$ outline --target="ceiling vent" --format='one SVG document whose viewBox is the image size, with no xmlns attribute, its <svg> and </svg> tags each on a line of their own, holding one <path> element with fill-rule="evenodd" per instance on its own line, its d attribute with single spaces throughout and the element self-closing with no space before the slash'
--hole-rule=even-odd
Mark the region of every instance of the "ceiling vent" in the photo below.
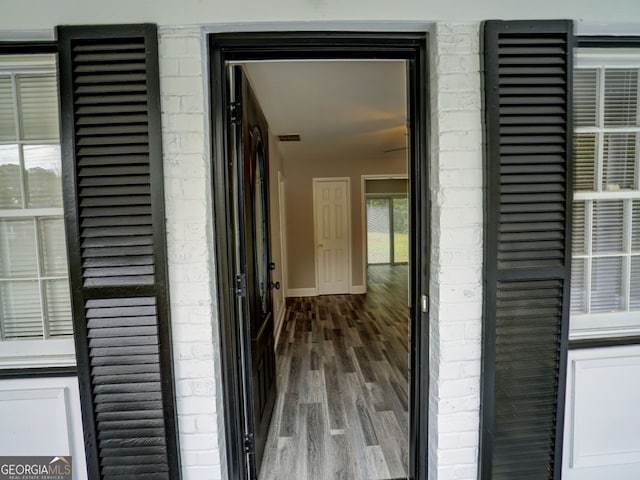
<svg viewBox="0 0 640 480">
<path fill-rule="evenodd" d="M 284 134 L 278 135 L 278 137 L 279 141 L 284 142 L 299 142 L 301 139 L 300 134 L 294 133 L 290 134 Z"/>
</svg>

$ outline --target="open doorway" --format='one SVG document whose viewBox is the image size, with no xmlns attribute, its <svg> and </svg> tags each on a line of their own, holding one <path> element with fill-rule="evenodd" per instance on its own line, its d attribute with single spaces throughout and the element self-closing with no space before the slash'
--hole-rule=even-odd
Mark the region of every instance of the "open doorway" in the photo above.
<svg viewBox="0 0 640 480">
<path fill-rule="evenodd" d="M 382 175 L 362 175 L 362 191 L 364 214 L 363 230 L 366 241 L 366 271 L 373 270 L 375 266 L 386 266 L 409 265 L 409 236 L 410 232 L 409 215 L 409 178 L 405 175 L 386 176 Z M 380 271 L 398 271 L 403 269 L 386 268 L 379 268 Z"/>
<path fill-rule="evenodd" d="M 217 93 L 230 105 L 229 123 L 219 130 L 228 148 L 216 153 L 227 160 L 214 165 L 224 178 L 216 178 L 217 198 L 223 197 L 230 206 L 216 212 L 216 224 L 235 225 L 219 242 L 231 261 L 219 265 L 219 274 L 233 279 L 235 290 L 221 294 L 221 312 L 239 320 L 222 326 L 226 379 L 227 452 L 239 460 L 238 478 L 410 478 L 422 478 L 427 458 L 418 454 L 426 436 L 426 384 L 415 379 L 428 377 L 425 335 L 417 319 L 425 317 L 419 307 L 427 259 L 408 253 L 424 251 L 425 208 L 424 134 L 414 127 L 424 120 L 424 112 L 413 104 L 423 93 L 416 88 L 422 50 L 420 42 L 400 53 L 382 55 L 345 52 L 316 55 L 301 47 L 300 58 L 290 59 L 290 53 L 255 51 L 245 59 L 229 54 L 214 41 L 212 45 L 213 75 L 223 80 Z M 409 176 L 412 187 L 405 199 L 407 215 L 406 255 L 417 262 L 390 261 L 384 272 L 366 264 L 366 239 L 359 226 L 366 223 L 364 193 L 358 188 L 362 175 L 399 174 Z M 300 93 L 298 104 L 304 103 L 313 128 L 304 130 L 303 120 L 291 123 L 291 100 Z M 384 99 L 395 95 L 397 111 L 383 108 Z M 278 178 L 275 206 L 267 190 L 275 186 L 268 178 Z M 273 361 L 264 354 L 275 346 L 259 338 L 277 339 Z M 395 75 L 395 93 L 384 78 Z M 331 93 L 321 90 L 332 83 L 341 85 Z M 321 288 L 325 275 L 332 291 Z M 275 378 L 271 380 L 270 363 L 275 363 Z M 316 94 L 321 103 L 307 102 Z M 368 101 L 361 91 L 372 91 Z"/>
<path fill-rule="evenodd" d="M 408 474 L 408 373 L 409 315 L 407 303 L 408 269 L 388 260 L 387 265 L 367 265 L 364 277 L 359 277 L 362 255 L 368 242 L 360 232 L 363 192 L 358 190 L 362 176 L 398 174 L 408 175 L 407 142 L 406 60 L 340 60 L 239 62 L 232 68 L 239 68 L 249 84 L 241 102 L 255 96 L 255 109 L 263 112 L 270 135 L 269 177 L 284 177 L 287 202 L 283 205 L 270 204 L 271 256 L 274 267 L 271 283 L 287 277 L 288 291 L 273 289 L 276 347 L 276 395 L 267 438 L 256 436 L 256 469 L 261 480 L 288 477 L 318 479 L 330 478 L 373 479 L 405 478 Z M 404 264 L 408 259 L 407 182 L 404 178 Z M 279 263 L 281 237 L 286 237 L 289 270 L 284 272 Z M 263 409 L 255 413 L 257 435 L 263 435 L 258 426 L 266 416 Z M 278 212 L 285 210 L 290 224 L 283 224 Z M 255 390 L 269 392 L 269 388 L 256 384 Z M 402 208 L 395 204 L 396 217 L 402 216 Z M 254 127 L 248 122 L 249 136 Z M 400 190 L 393 200 L 400 201 Z M 393 223 L 402 224 L 402 217 Z"/>
</svg>

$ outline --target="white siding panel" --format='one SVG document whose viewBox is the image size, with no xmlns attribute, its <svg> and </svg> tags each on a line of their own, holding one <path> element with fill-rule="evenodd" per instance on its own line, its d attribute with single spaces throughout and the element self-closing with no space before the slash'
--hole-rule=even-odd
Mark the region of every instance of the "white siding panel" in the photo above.
<svg viewBox="0 0 640 480">
<path fill-rule="evenodd" d="M 9 456 L 35 455 L 40 456 L 72 456 L 74 480 L 87 480 L 78 383 L 76 377 L 45 378 L 0 380 L 0 451 L 2 455 Z"/>
<path fill-rule="evenodd" d="M 607 478 L 619 480 L 637 480 L 640 476 L 640 416 L 637 409 L 640 404 L 640 390 L 637 385 L 640 374 L 640 345 L 569 351 L 569 356 L 563 463 L 563 480 L 593 480 Z"/>
</svg>

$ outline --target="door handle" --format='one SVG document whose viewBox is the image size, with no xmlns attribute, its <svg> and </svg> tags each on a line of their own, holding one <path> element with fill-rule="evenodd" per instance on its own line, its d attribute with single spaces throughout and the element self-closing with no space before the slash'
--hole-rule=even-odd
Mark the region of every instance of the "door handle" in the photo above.
<svg viewBox="0 0 640 480">
<path fill-rule="evenodd" d="M 278 281 L 276 282 L 271 282 L 270 287 L 271 289 L 280 290 L 280 282 Z"/>
</svg>

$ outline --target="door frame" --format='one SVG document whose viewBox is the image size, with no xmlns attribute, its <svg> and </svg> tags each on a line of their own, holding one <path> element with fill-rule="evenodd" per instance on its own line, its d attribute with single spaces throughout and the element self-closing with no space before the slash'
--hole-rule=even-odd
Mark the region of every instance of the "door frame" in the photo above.
<svg viewBox="0 0 640 480">
<path fill-rule="evenodd" d="M 281 289 L 282 299 L 282 304 L 280 310 L 274 318 L 275 322 L 275 346 L 277 346 L 286 314 L 286 302 L 288 287 L 288 271 L 287 242 L 286 237 L 287 233 L 286 218 L 286 194 L 285 190 L 286 180 L 280 169 L 277 173 L 278 203 L 281 236 L 280 241 L 280 253 L 281 257 L 280 274 Z"/>
<path fill-rule="evenodd" d="M 347 215 L 348 213 L 347 226 L 348 257 L 346 262 L 348 267 L 347 270 L 347 283 L 348 293 L 351 293 L 353 285 L 352 284 L 353 269 L 352 260 L 352 232 L 351 223 L 352 219 L 351 206 L 351 181 L 350 177 L 314 177 L 312 181 L 313 207 L 314 243 L 315 276 L 316 282 L 316 295 L 320 295 L 320 282 L 318 250 L 318 239 L 316 201 L 316 189 L 318 183 L 332 181 L 345 181 L 347 185 Z"/>
<path fill-rule="evenodd" d="M 351 32 L 320 31 L 312 32 L 226 33 L 207 35 L 210 82 L 209 98 L 210 102 L 214 239 L 216 254 L 217 305 L 220 332 L 222 400 L 225 436 L 227 478 L 234 480 L 248 479 L 248 471 L 245 451 L 242 371 L 239 359 L 242 354 L 238 324 L 238 304 L 235 289 L 235 258 L 236 234 L 229 226 L 233 224 L 233 178 L 228 141 L 232 114 L 226 88 L 228 62 L 256 60 L 287 60 L 390 59 L 405 60 L 407 64 L 407 88 L 409 123 L 409 168 L 411 199 L 410 217 L 411 231 L 410 257 L 413 261 L 410 270 L 410 346 L 409 479 L 427 479 L 428 470 L 429 356 L 429 314 L 421 308 L 423 297 L 429 293 L 429 254 L 430 236 L 430 213 L 428 129 L 428 111 L 427 32 Z"/>
</svg>

